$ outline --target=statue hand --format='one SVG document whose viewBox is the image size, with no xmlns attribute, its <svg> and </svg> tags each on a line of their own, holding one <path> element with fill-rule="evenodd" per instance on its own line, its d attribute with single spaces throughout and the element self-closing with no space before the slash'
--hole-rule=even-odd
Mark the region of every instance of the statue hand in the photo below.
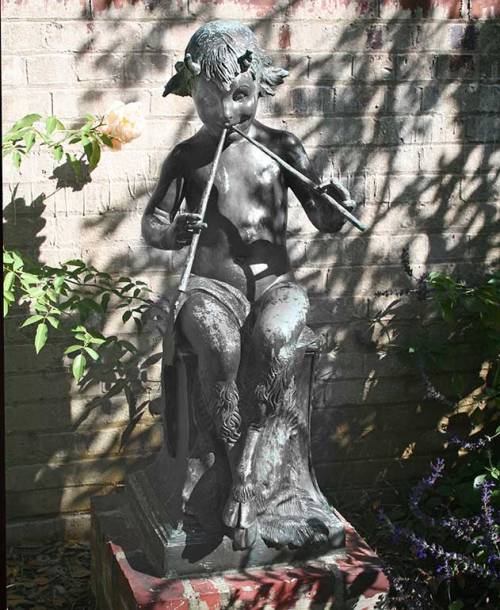
<svg viewBox="0 0 500 610">
<path fill-rule="evenodd" d="M 321 215 L 320 230 L 324 232 L 333 233 L 341 229 L 345 222 L 345 218 L 333 204 L 326 199 L 322 197 L 316 200 Z M 356 202 L 352 199 L 348 190 L 338 180 L 332 180 L 319 186 L 315 190 L 316 194 L 326 193 L 349 212 L 352 212 L 356 206 Z"/>
<path fill-rule="evenodd" d="M 207 224 L 204 222 L 199 214 L 189 213 L 178 213 L 175 218 L 172 224 L 172 230 L 174 235 L 175 243 L 180 246 L 185 246 L 190 244 L 195 233 L 199 233 L 203 228 L 207 228 Z"/>
<path fill-rule="evenodd" d="M 318 194 L 325 192 L 349 211 L 352 212 L 356 206 L 356 202 L 352 199 L 350 194 L 346 187 L 339 181 L 333 179 L 328 182 L 326 182 L 318 186 L 315 190 Z"/>
</svg>

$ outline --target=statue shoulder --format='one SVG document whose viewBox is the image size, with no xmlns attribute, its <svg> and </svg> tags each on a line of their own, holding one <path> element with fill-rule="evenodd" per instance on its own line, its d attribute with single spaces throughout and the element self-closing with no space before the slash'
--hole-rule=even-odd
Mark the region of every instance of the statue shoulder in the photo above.
<svg viewBox="0 0 500 610">
<path fill-rule="evenodd" d="M 166 158 L 165 162 L 182 168 L 189 159 L 193 151 L 195 144 L 196 143 L 192 142 L 193 138 L 190 138 L 177 144 L 169 153 Z"/>
<path fill-rule="evenodd" d="M 170 183 L 171 180 L 176 177 L 185 176 L 192 162 L 196 145 L 193 141 L 193 137 L 183 141 L 174 146 L 163 161 L 160 177 L 160 182 Z"/>
<path fill-rule="evenodd" d="M 303 144 L 298 136 L 289 131 L 272 128 L 263 124 L 259 124 L 259 140 L 283 158 L 289 158 L 294 156 L 304 150 Z"/>
</svg>

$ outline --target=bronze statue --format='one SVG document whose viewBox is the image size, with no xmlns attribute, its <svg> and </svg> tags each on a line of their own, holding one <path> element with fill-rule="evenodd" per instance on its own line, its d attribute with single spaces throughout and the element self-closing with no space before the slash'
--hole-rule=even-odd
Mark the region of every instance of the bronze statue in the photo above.
<svg viewBox="0 0 500 610">
<path fill-rule="evenodd" d="M 142 228 L 144 239 L 155 248 L 175 251 L 190 245 L 196 234 L 197 250 L 192 252 L 192 270 L 174 307 L 176 350 L 193 354 L 194 370 L 190 370 L 189 445 L 183 458 L 185 471 L 180 482 L 163 472 L 180 459 L 175 364 L 165 357 L 166 433 L 169 457 L 156 462 L 156 474 L 171 491 L 162 493 L 171 515 L 175 514 L 173 495 L 179 495 L 176 519 L 190 520 L 205 531 L 222 529 L 232 537 L 234 549 L 251 548 L 259 538 L 272 547 L 300 547 L 317 544 L 338 545 L 342 539 L 341 525 L 317 487 L 310 466 L 307 413 L 297 405 L 297 379 L 306 347 L 315 338 L 306 323 L 309 307 L 306 291 L 295 281 L 286 252 L 287 190 L 292 189 L 314 226 L 322 233 L 338 233 L 354 205 L 347 190 L 339 182 L 311 188 L 319 180 L 299 138 L 288 132 L 270 128 L 255 119 L 260 96 L 273 95 L 288 73 L 273 66 L 270 58 L 263 53 L 252 30 L 236 22 L 213 21 L 199 28 L 190 40 L 183 61 L 176 64 L 176 73 L 166 85 L 165 94 L 191 95 L 203 126 L 194 136 L 176 145 L 163 164 L 160 179 L 144 214 Z M 206 193 L 206 213 L 200 213 L 200 202 Z M 166 336 L 166 354 L 173 337 Z"/>
</svg>

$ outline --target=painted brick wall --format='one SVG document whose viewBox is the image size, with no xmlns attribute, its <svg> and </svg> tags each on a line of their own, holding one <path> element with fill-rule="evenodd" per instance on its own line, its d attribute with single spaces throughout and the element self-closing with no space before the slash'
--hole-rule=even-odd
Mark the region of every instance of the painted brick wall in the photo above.
<svg viewBox="0 0 500 610">
<path fill-rule="evenodd" d="M 144 1 L 66 0 L 3 0 L 2 42 L 3 120 L 6 125 L 28 112 L 53 113 L 69 123 L 88 112 L 103 113 L 112 100 L 142 101 L 148 116 L 144 135 L 118 153 L 106 153 L 91 184 L 81 191 L 63 190 L 40 205 L 28 205 L 40 192 L 51 193 L 51 161 L 42 155 L 25 164 L 20 177 L 4 163 L 4 232 L 7 245 L 21 248 L 49 264 L 80 256 L 104 270 L 145 278 L 161 294 L 174 283 L 182 257 L 151 250 L 140 239 L 140 217 L 166 154 L 175 143 L 196 131 L 198 123 L 189 98 L 161 97 L 162 88 L 197 24 L 215 18 L 239 19 L 254 27 L 264 46 L 291 74 L 276 96 L 262 103 L 260 119 L 299 134 L 322 177 L 341 177 L 359 203 L 358 215 L 370 228 L 363 236 L 350 226 L 333 238 L 316 233 L 295 200 L 290 205 L 289 250 L 299 278 L 310 292 L 312 307 L 310 324 L 325 336 L 327 352 L 319 362 L 313 421 L 313 455 L 321 483 L 341 494 L 397 485 L 424 469 L 437 444 L 432 431 L 441 413 L 436 406 L 425 402 L 417 374 L 393 357 L 383 357 L 383 347 L 391 340 L 403 341 L 414 328 L 415 312 L 407 309 L 385 310 L 395 297 L 376 297 L 375 292 L 408 287 L 400 264 L 401 250 L 407 246 L 416 275 L 430 268 L 465 272 L 495 258 L 493 226 L 498 217 L 500 23 L 496 20 L 500 7 L 494 0 L 399 0 L 304 0 Z M 145 457 L 162 441 L 158 420 L 146 411 L 129 436 L 129 407 L 123 395 L 99 402 L 106 382 L 95 382 L 83 394 L 73 385 L 57 344 L 49 345 L 38 359 L 32 354 L 32 331 L 18 328 L 15 318 L 6 321 L 6 403 L 8 512 L 14 522 L 88 510 L 90 495 L 107 492 L 122 480 L 124 469 Z M 137 338 L 116 312 L 106 322 L 106 331 L 129 333 L 147 355 L 158 351 L 158 333 L 151 330 Z M 149 400 L 158 393 L 158 365 L 147 369 L 147 387 L 140 399 Z M 125 450 L 120 449 L 124 432 L 129 438 Z M 392 319 L 391 331 L 383 328 Z"/>
</svg>

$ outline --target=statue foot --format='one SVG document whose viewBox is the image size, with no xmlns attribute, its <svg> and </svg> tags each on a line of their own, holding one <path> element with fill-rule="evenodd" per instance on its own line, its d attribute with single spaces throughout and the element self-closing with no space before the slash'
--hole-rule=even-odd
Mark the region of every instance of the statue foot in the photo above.
<svg viewBox="0 0 500 610">
<path fill-rule="evenodd" d="M 235 529 L 246 529 L 250 527 L 255 523 L 256 517 L 255 507 L 253 502 L 243 502 L 230 498 L 226 503 L 223 513 L 223 521 L 226 526 Z"/>
<path fill-rule="evenodd" d="M 233 486 L 223 512 L 223 521 L 226 526 L 235 529 L 247 529 L 256 521 L 256 512 L 254 498 L 254 491 L 252 483 L 244 484 L 240 483 Z"/>
<path fill-rule="evenodd" d="M 245 550 L 251 548 L 255 543 L 257 538 L 258 530 L 257 524 L 255 522 L 248 528 L 235 528 L 233 531 L 233 550 Z"/>
</svg>

